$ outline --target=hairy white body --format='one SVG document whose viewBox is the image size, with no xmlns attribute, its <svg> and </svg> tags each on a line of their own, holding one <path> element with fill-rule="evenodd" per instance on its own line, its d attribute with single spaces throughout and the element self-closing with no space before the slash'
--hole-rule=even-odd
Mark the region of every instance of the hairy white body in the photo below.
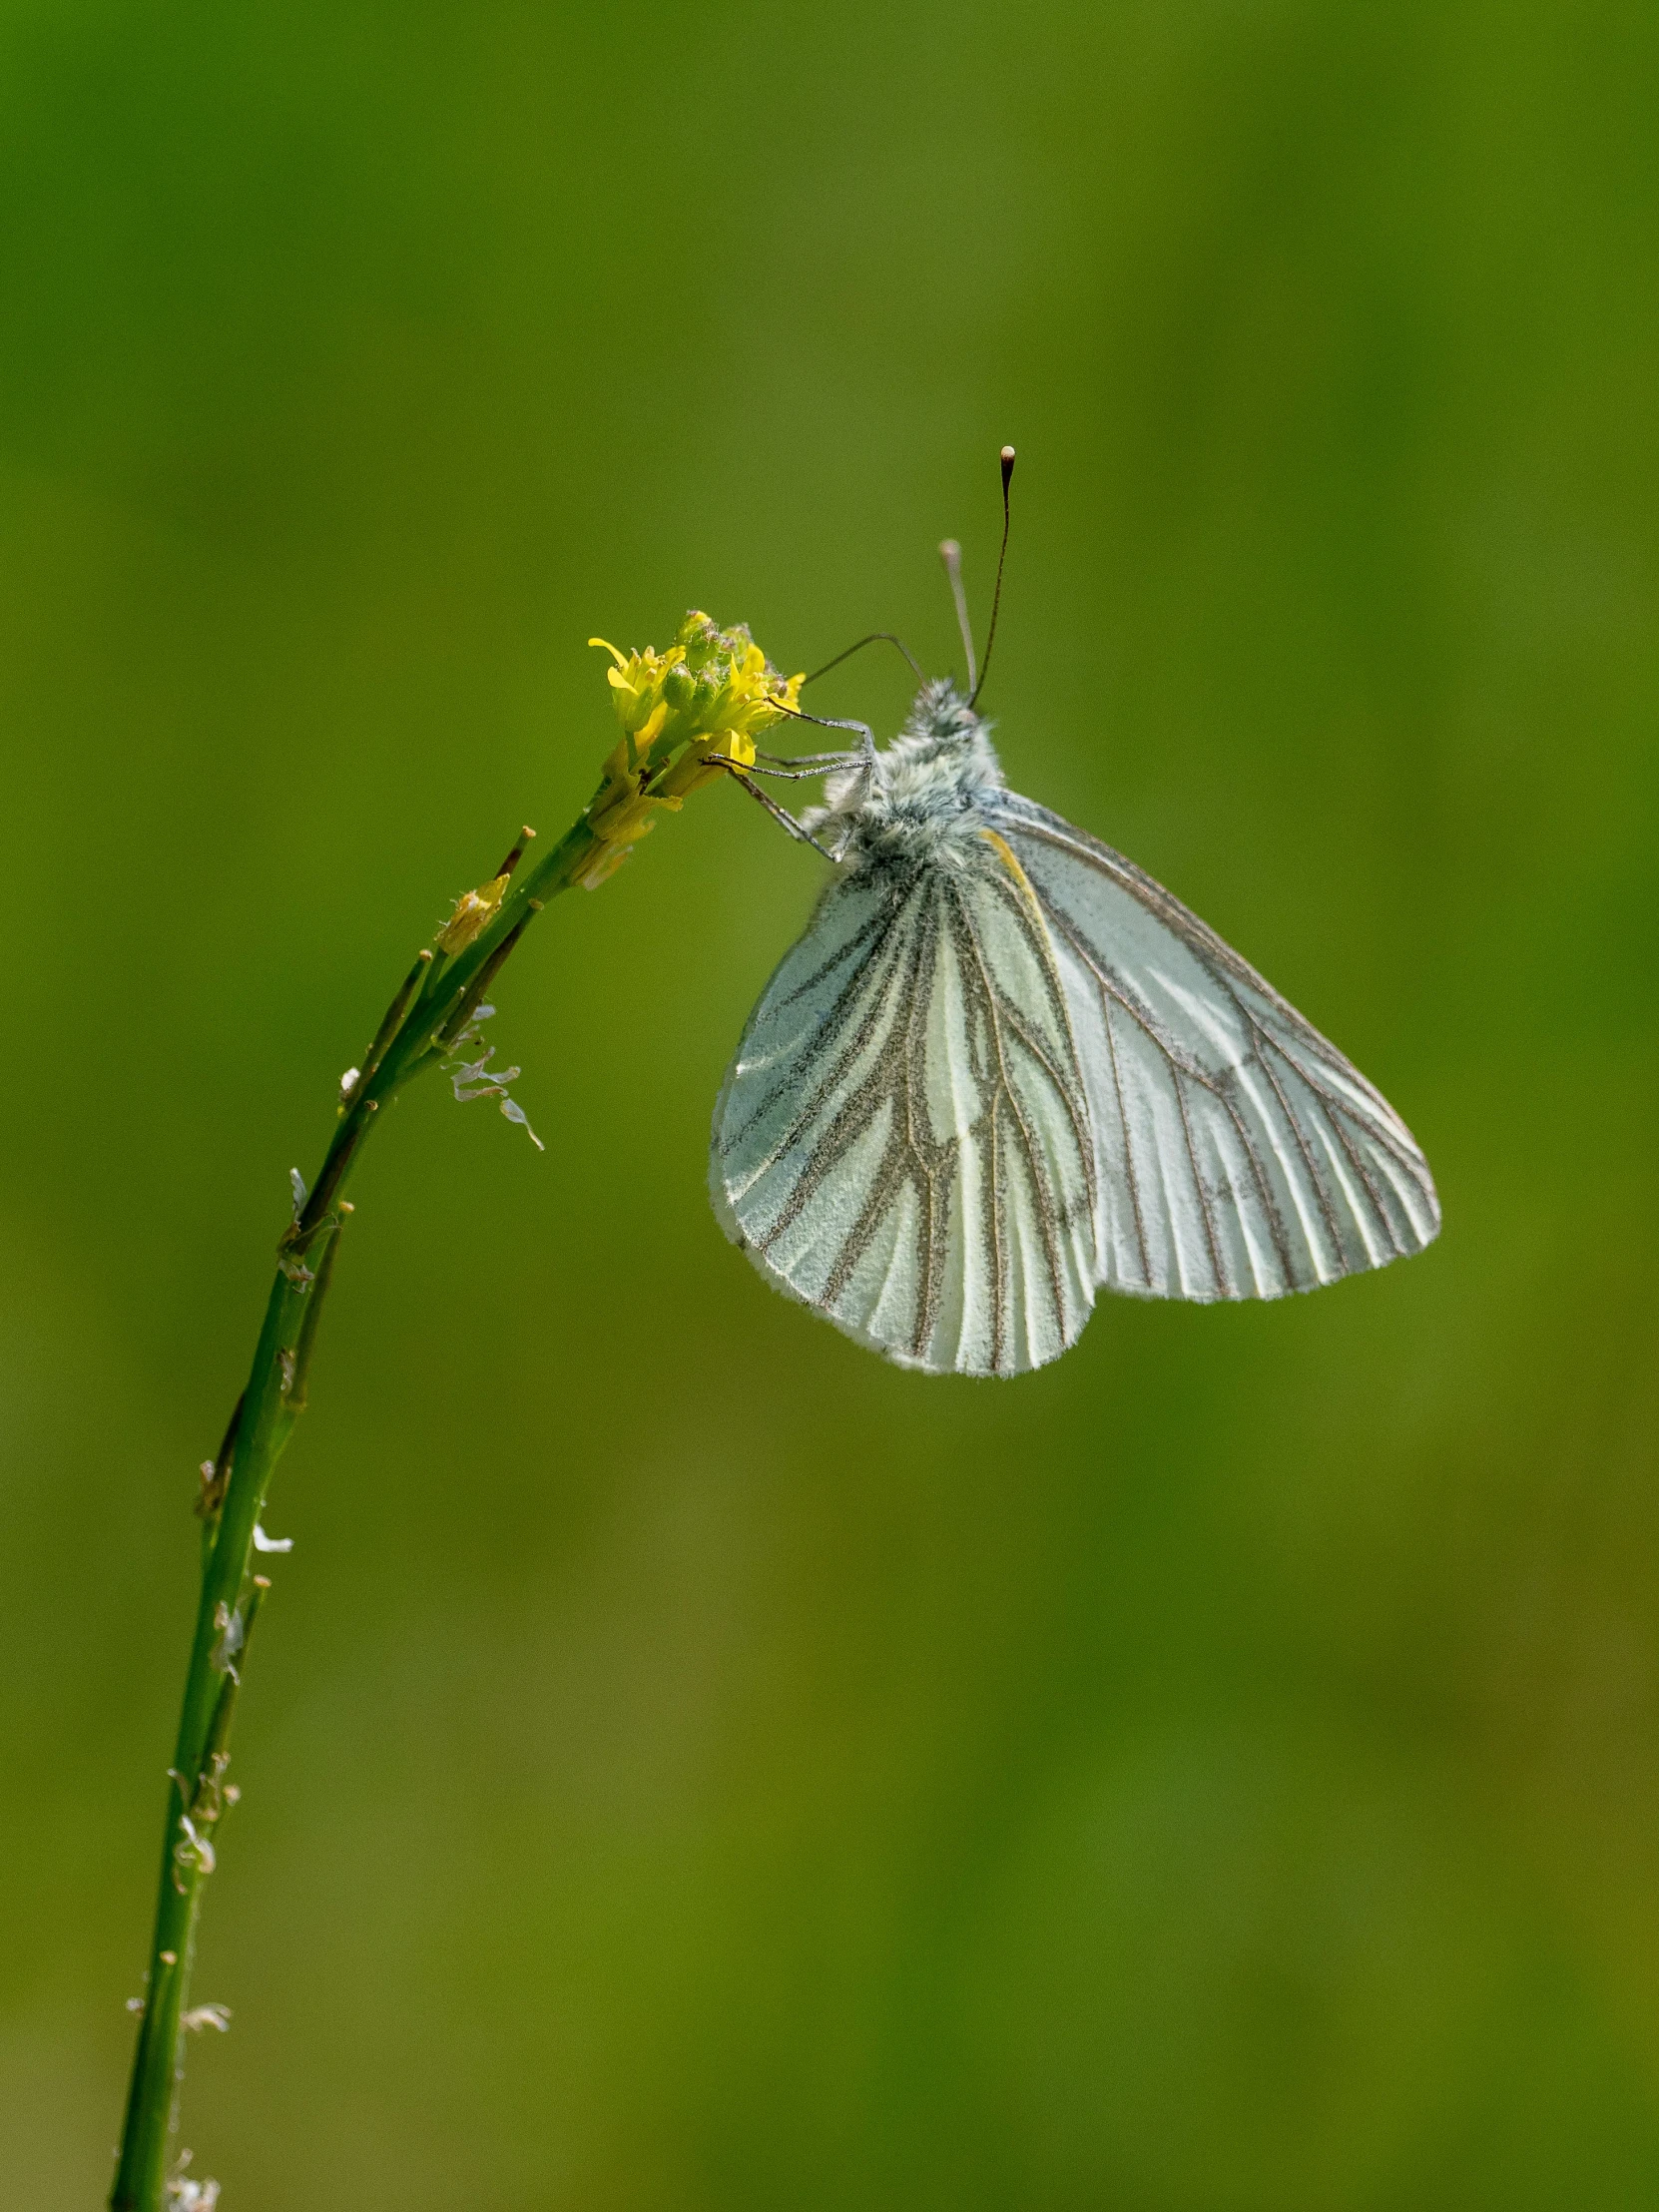
<svg viewBox="0 0 1659 2212">
<path fill-rule="evenodd" d="M 1318 1286 L 1421 1249 L 1438 1232 L 1439 1210 L 1427 1165 L 1402 1121 L 1348 1061 L 1211 930 L 1130 861 L 1005 788 L 986 725 L 948 682 L 923 685 L 903 734 L 868 765 L 837 772 L 810 826 L 832 838 L 841 860 L 805 933 L 780 966 L 753 1013 L 716 1108 L 710 1180 L 718 1217 L 768 1279 L 885 1357 L 929 1371 L 1008 1376 L 1053 1360 L 1081 1333 L 1097 1289 L 1199 1300 L 1270 1298 Z"/>
</svg>

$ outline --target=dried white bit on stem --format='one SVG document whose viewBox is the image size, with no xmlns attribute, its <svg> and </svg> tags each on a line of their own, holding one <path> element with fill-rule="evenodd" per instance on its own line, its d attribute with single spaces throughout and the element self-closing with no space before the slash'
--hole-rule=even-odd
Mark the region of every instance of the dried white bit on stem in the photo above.
<svg viewBox="0 0 1659 2212">
<path fill-rule="evenodd" d="M 189 2009 L 180 2015 L 181 2028 L 192 2033 L 210 2027 L 221 2033 L 228 2033 L 232 2015 L 230 2008 L 220 2003 L 208 2003 Z"/>
<path fill-rule="evenodd" d="M 205 1877 L 213 1875 L 216 1865 L 216 1856 L 212 1845 L 198 1830 L 189 1815 L 181 1814 L 179 1824 L 183 1839 L 175 1848 L 174 1858 L 179 1869 L 185 1872 L 195 1872 Z"/>
<path fill-rule="evenodd" d="M 232 1612 L 222 1599 L 216 1609 L 213 1624 L 220 1633 L 211 1655 L 211 1662 L 218 1673 L 235 1675 L 235 1660 L 244 1643 L 244 1621 L 241 1611 Z"/>
<path fill-rule="evenodd" d="M 495 1097 L 504 1118 L 523 1128 L 538 1150 L 546 1150 L 521 1106 L 511 1096 L 508 1087 L 522 1073 L 517 1065 L 498 1070 L 490 1067 L 495 1048 L 486 1046 L 479 1058 L 469 1061 L 464 1058 L 465 1048 L 483 1043 L 481 1024 L 494 1016 L 496 1009 L 489 1003 L 480 1004 L 450 1045 L 451 1056 L 442 1063 L 442 1071 L 450 1077 L 455 1101 L 465 1104 L 480 1098 Z"/>
<path fill-rule="evenodd" d="M 276 1539 L 268 1535 L 261 1524 L 256 1523 L 253 1540 L 256 1551 L 263 1553 L 288 1553 L 293 1547 L 293 1539 Z"/>
<path fill-rule="evenodd" d="M 188 2148 L 180 2152 L 174 2168 L 165 2185 L 169 2205 L 177 2212 L 215 2212 L 220 2197 L 220 2183 L 210 2178 L 200 2182 L 188 2178 L 186 2171 L 194 2155 Z"/>
</svg>

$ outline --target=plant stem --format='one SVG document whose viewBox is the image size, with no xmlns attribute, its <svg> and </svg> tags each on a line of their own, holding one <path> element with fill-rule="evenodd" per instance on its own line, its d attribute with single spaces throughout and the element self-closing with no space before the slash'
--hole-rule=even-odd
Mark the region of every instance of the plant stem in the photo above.
<svg viewBox="0 0 1659 2212">
<path fill-rule="evenodd" d="M 423 952 L 394 998 L 347 1097 L 315 1184 L 278 1246 L 278 1262 L 246 1389 L 203 1493 L 205 1523 L 202 1583 L 169 1790 L 159 1895 L 145 1998 L 111 2212 L 164 2212 L 182 2061 L 182 2029 L 202 1898 L 215 1864 L 214 1833 L 237 1793 L 226 1784 L 229 1737 L 249 1636 L 269 1582 L 253 1572 L 256 1537 L 271 1476 L 304 1404 L 310 1353 L 341 1235 L 344 1184 L 381 1111 L 407 1081 L 444 1058 L 518 939 L 547 899 L 581 879 L 603 844 L 585 815 L 535 867 L 523 872 L 473 943 L 452 954 Z"/>
</svg>

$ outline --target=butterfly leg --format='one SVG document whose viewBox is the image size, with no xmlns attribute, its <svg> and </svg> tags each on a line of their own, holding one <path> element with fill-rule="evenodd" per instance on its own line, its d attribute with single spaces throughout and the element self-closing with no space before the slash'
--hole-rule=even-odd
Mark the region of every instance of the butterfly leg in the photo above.
<svg viewBox="0 0 1659 2212">
<path fill-rule="evenodd" d="M 801 756 L 778 756 L 757 749 L 757 759 L 782 767 L 791 767 L 823 773 L 858 766 L 863 757 L 862 750 L 837 752 Z"/>
<path fill-rule="evenodd" d="M 867 725 L 856 721 L 830 721 L 806 715 L 797 710 L 794 718 L 811 722 L 821 727 L 844 729 L 855 733 L 860 741 L 856 748 L 843 752 L 792 757 L 775 756 L 757 751 L 758 759 L 802 769 L 844 770 L 860 770 L 862 775 L 860 803 L 867 797 L 873 781 L 876 748 L 872 732 Z"/>
<path fill-rule="evenodd" d="M 782 708 L 783 712 L 793 719 L 826 729 L 846 731 L 856 736 L 859 742 L 856 748 L 847 752 L 800 757 L 800 765 L 819 763 L 843 767 L 850 767 L 873 762 L 875 750 L 874 738 L 869 726 L 859 721 L 816 717 L 798 709 Z"/>
<path fill-rule="evenodd" d="M 814 717 L 799 709 L 783 710 L 793 718 L 822 728 L 844 730 L 855 734 L 859 742 L 855 750 L 839 754 L 799 757 L 788 766 L 798 774 L 810 776 L 831 770 L 856 770 L 859 780 L 856 805 L 845 812 L 845 828 L 832 850 L 827 847 L 773 804 L 751 783 L 746 788 L 803 838 L 837 864 L 842 860 L 852 837 L 856 813 L 868 799 L 874 780 L 876 750 L 872 731 L 864 722 Z M 747 781 L 734 764 L 726 762 L 741 783 Z M 770 772 L 782 776 L 786 771 L 781 765 Z M 782 764 L 784 757 L 760 756 Z"/>
<path fill-rule="evenodd" d="M 782 762 L 778 765 L 763 767 L 757 763 L 779 761 L 778 757 L 758 753 L 756 764 L 750 764 L 748 771 L 751 775 L 770 777 L 776 780 L 799 781 L 816 781 L 831 771 L 828 769 L 805 766 L 800 761 Z M 839 766 L 855 766 L 858 756 L 830 757 Z M 729 757 L 711 753 L 707 758 L 718 765 L 735 766 Z"/>
<path fill-rule="evenodd" d="M 726 767 L 737 783 L 796 839 L 806 842 L 828 859 L 834 860 L 837 856 L 823 844 L 794 817 L 781 807 L 734 761 L 727 757 L 712 754 L 706 757 L 710 762 Z"/>
</svg>

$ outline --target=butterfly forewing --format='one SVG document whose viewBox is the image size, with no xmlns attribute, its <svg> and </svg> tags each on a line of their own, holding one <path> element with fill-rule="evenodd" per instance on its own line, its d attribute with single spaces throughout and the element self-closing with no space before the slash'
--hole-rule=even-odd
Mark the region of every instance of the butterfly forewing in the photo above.
<svg viewBox="0 0 1659 2212">
<path fill-rule="evenodd" d="M 997 802 L 996 824 L 1019 859 L 1048 925 L 1067 1000 L 1095 1134 L 1099 1281 L 1118 1291 L 1204 1300 L 1270 1297 L 1313 1287 L 1421 1249 L 1437 1233 L 1440 1212 L 1425 1161 L 1407 1129 L 1373 1086 L 1206 925 L 1131 862 L 1041 808 L 1008 793 Z"/>
<path fill-rule="evenodd" d="M 1096 1270 L 1094 1140 L 1061 977 L 1039 908 L 1006 847 L 988 838 L 959 866 L 851 873 L 832 884 L 753 1013 L 716 1111 L 711 1179 L 718 1213 L 770 1280 L 827 1314 L 849 1334 L 896 1359 L 938 1372 L 1012 1374 L 1054 1358 L 1073 1341 L 1087 1318 Z"/>
</svg>

